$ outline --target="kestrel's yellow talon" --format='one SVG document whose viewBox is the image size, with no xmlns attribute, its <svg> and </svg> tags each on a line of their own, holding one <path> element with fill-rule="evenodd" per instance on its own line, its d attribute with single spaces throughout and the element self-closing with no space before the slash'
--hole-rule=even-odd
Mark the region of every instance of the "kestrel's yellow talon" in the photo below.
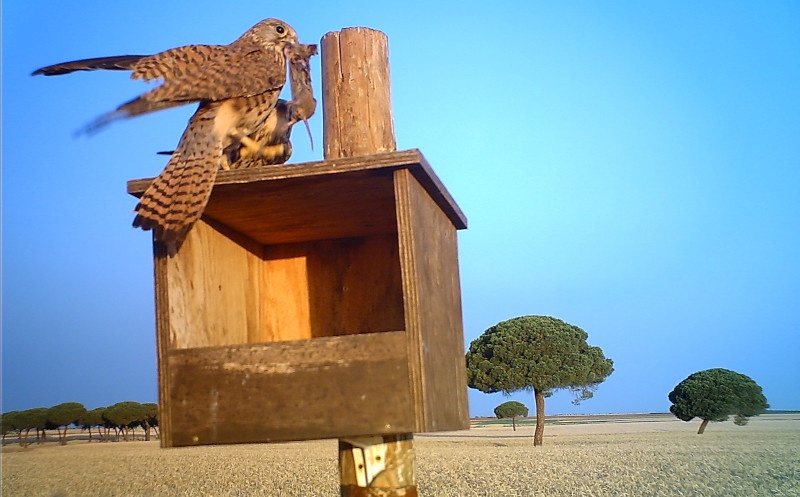
<svg viewBox="0 0 800 497">
<path fill-rule="evenodd" d="M 259 144 L 248 136 L 243 136 L 238 138 L 241 143 L 245 149 L 252 153 L 258 154 L 261 148 Z"/>
<path fill-rule="evenodd" d="M 263 147 L 260 151 L 260 156 L 269 159 L 283 155 L 285 152 L 285 146 L 282 142 L 281 144 L 270 145 Z"/>
</svg>

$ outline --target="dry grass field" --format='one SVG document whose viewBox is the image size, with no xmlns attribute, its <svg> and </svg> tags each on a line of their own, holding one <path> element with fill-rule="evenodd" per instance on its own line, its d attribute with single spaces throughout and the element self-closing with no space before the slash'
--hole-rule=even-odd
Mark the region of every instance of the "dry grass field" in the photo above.
<svg viewBox="0 0 800 497">
<path fill-rule="evenodd" d="M 507 425 L 488 424 L 461 432 L 416 435 L 418 489 L 421 496 L 723 496 L 727 497 L 800 496 L 800 415 L 776 415 L 754 417 L 746 427 L 737 427 L 731 422 L 710 425 L 703 436 L 694 435 L 699 422 L 683 423 L 668 415 L 584 417 L 557 418 L 547 423 L 544 447 L 532 447 L 532 425 L 524 425 L 515 432 Z M 160 449 L 157 442 L 88 443 L 78 439 L 63 447 L 53 443 L 23 449 L 11 443 L 2 450 L 2 493 L 3 497 L 138 496 L 338 496 L 337 441 Z"/>
</svg>

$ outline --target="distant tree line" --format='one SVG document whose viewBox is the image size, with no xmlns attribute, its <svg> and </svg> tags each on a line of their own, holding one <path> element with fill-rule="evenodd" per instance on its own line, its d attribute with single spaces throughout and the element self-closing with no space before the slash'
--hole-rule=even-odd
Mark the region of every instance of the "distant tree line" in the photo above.
<svg viewBox="0 0 800 497">
<path fill-rule="evenodd" d="M 125 401 L 108 406 L 88 410 L 79 402 L 67 402 L 48 408 L 42 407 L 19 411 L 4 412 L 0 421 L 3 443 L 9 433 L 16 433 L 20 445 L 24 447 L 28 445 L 30 432 L 35 430 L 35 442 L 40 443 L 46 442 L 46 430 L 57 430 L 59 442 L 63 445 L 67 444 L 67 427 L 74 426 L 89 431 L 89 442 L 91 442 L 94 428 L 99 441 L 110 441 L 113 433 L 116 441 L 121 437 L 126 441 L 130 440 L 136 427 L 141 427 L 145 433 L 145 440 L 149 441 L 153 430 L 158 437 L 158 406 L 154 403 L 140 403 L 132 401 Z"/>
</svg>

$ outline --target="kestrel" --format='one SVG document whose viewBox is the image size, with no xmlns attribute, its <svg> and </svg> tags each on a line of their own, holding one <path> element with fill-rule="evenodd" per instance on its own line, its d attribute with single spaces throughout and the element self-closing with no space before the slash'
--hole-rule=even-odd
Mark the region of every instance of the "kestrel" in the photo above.
<svg viewBox="0 0 800 497">
<path fill-rule="evenodd" d="M 262 165 L 285 163 L 293 153 L 290 138 L 292 126 L 300 121 L 304 122 L 313 146 L 313 140 L 307 120 L 313 115 L 316 108 L 316 101 L 313 96 L 309 63 L 310 57 L 317 54 L 317 45 L 297 44 L 284 50 L 289 66 L 292 100 L 287 102 L 281 99 L 277 100 L 276 111 L 262 125 L 249 135 L 247 143 L 233 144 L 225 150 L 232 168 L 244 168 Z"/>
<path fill-rule="evenodd" d="M 307 121 L 314 113 L 316 106 L 311 82 L 309 61 L 310 57 L 317 54 L 317 44 L 298 44 L 285 50 L 289 68 L 292 98 L 291 102 L 279 98 L 275 105 L 275 112 L 270 114 L 264 122 L 249 135 L 228 145 L 223 152 L 231 169 L 235 169 L 284 163 L 291 157 L 292 149 L 290 138 L 293 125 L 302 120 L 305 124 L 313 147 L 313 138 Z M 157 152 L 162 155 L 171 155 L 175 151 Z"/>
<path fill-rule="evenodd" d="M 154 231 L 154 239 L 166 243 L 169 253 L 174 254 L 188 231 L 202 214 L 209 197 L 218 168 L 229 166 L 229 156 L 222 151 L 242 146 L 260 151 L 263 147 L 249 136 L 270 127 L 269 119 L 276 120 L 278 96 L 286 80 L 286 58 L 299 43 L 295 31 L 285 22 L 275 19 L 268 19 L 258 23 L 230 45 L 191 45 L 168 50 L 152 56 L 121 56 L 87 59 L 48 66 L 37 70 L 32 74 L 57 75 L 82 70 L 132 70 L 132 79 L 164 79 L 161 85 L 95 120 L 84 130 L 93 131 L 115 120 L 195 102 L 199 105 L 162 173 L 148 187 L 135 209 L 136 215 L 132 225 Z M 293 118 L 287 109 L 288 122 Z"/>
</svg>

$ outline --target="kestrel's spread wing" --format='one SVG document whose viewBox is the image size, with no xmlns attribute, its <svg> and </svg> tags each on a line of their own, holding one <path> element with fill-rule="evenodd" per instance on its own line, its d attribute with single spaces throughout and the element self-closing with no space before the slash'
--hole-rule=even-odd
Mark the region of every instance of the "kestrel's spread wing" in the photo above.
<svg viewBox="0 0 800 497">
<path fill-rule="evenodd" d="M 274 19 L 267 19 L 257 24 L 230 45 L 191 45 L 168 50 L 152 56 L 133 55 L 88 59 L 53 65 L 37 70 L 33 74 L 56 75 L 81 70 L 131 70 L 133 79 L 163 79 L 161 85 L 99 118 L 87 127 L 86 131 L 93 131 L 116 119 L 129 117 L 194 102 L 200 104 L 165 168 L 145 192 L 135 210 L 134 226 L 153 230 L 155 239 L 166 243 L 173 254 L 195 221 L 199 219 L 206 204 L 218 169 L 228 164 L 222 150 L 245 139 L 267 124 L 276 107 L 278 96 L 286 78 L 286 52 L 298 44 L 296 33 L 287 23 Z"/>
<path fill-rule="evenodd" d="M 110 70 L 132 70 L 136 64 L 144 58 L 149 57 L 144 55 L 126 55 L 122 56 L 100 57 L 99 58 L 85 59 L 57 64 L 38 69 L 31 74 L 34 75 L 44 75 L 49 76 L 66 74 L 77 71 Z"/>
</svg>

